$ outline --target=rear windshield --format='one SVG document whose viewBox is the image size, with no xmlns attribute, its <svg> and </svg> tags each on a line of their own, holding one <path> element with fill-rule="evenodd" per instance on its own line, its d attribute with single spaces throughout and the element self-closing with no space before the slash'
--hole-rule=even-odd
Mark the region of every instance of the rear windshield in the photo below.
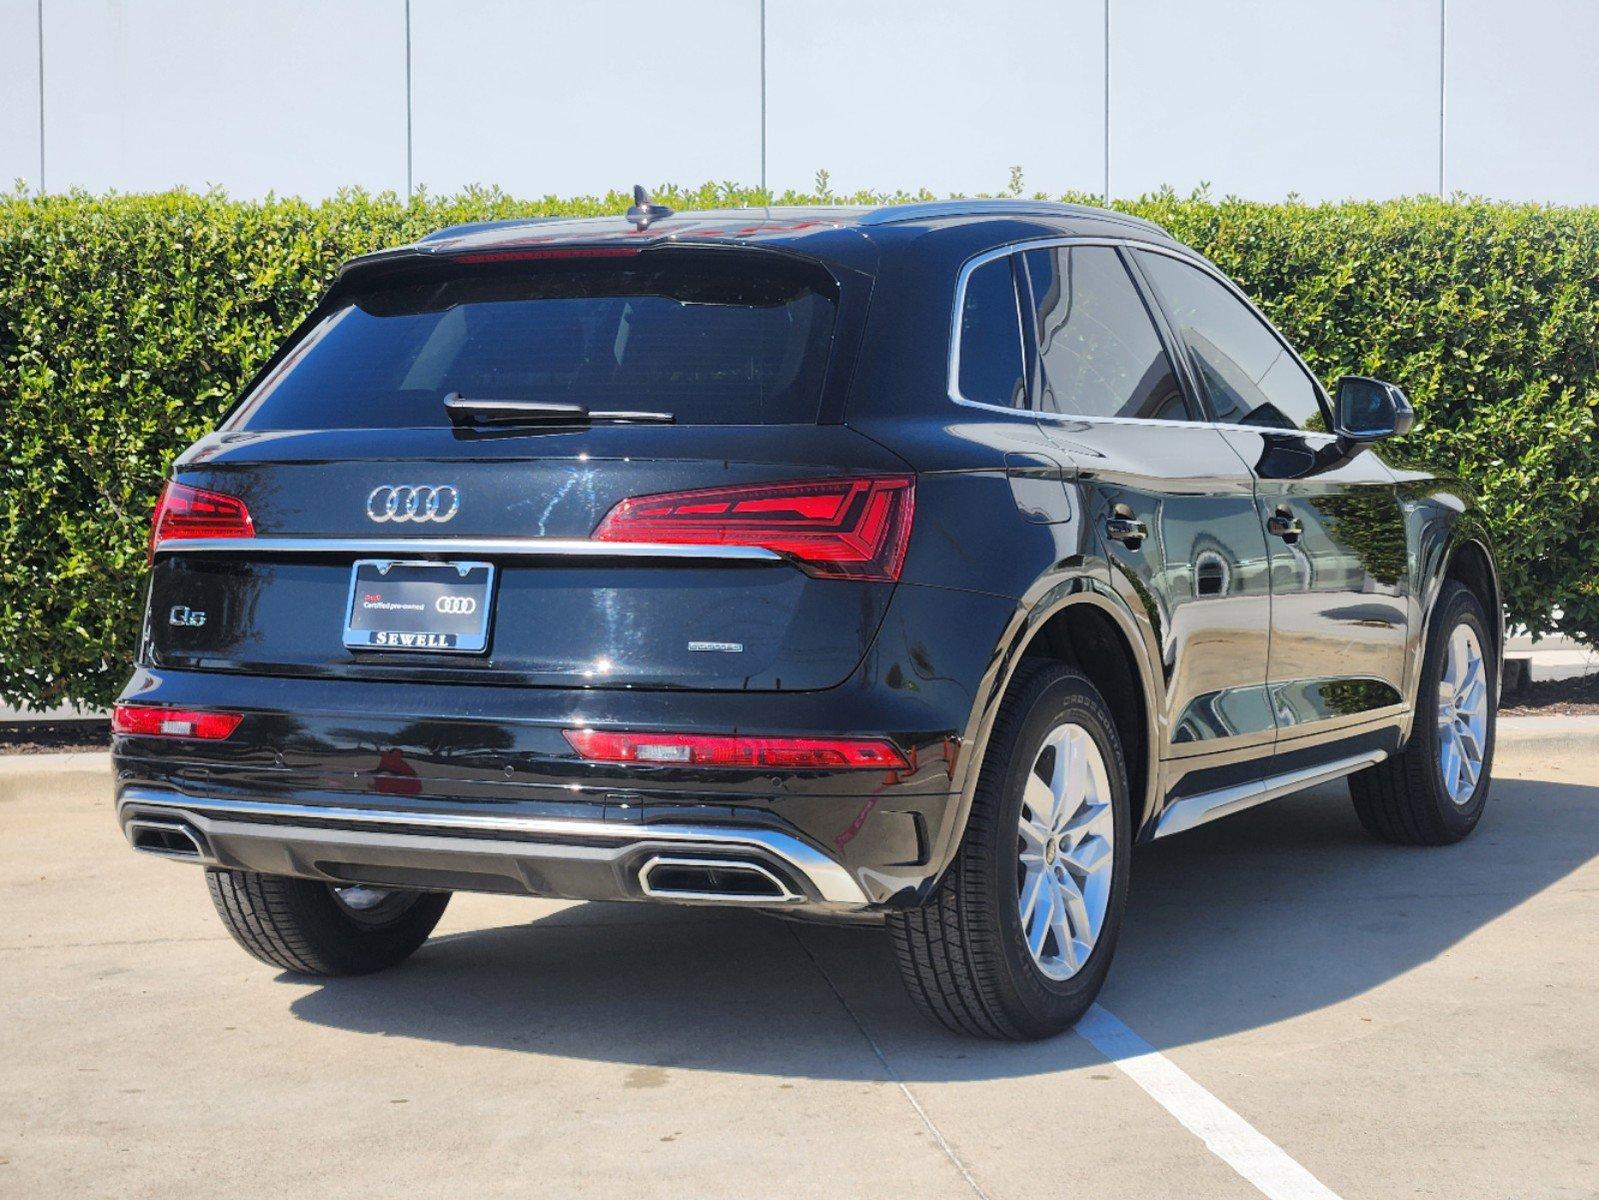
<svg viewBox="0 0 1599 1200">
<path fill-rule="evenodd" d="M 684 424 L 783 424 L 815 422 L 836 310 L 831 281 L 818 269 L 770 255 L 659 250 L 632 257 L 465 265 L 427 264 L 425 277 L 403 278 L 353 294 L 313 325 L 245 398 L 226 428 L 254 430 L 449 426 L 443 399 L 453 393 L 474 400 L 516 400 L 580 405 L 589 410 L 662 411 Z"/>
</svg>

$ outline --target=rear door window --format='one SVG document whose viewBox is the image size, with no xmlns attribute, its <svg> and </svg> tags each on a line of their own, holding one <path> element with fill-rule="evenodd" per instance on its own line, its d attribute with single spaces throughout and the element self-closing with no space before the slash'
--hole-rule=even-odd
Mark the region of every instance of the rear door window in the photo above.
<svg viewBox="0 0 1599 1200">
<path fill-rule="evenodd" d="M 585 259 L 469 265 L 430 262 L 391 282 L 354 292 L 310 328 L 242 403 L 227 427 L 252 430 L 449 426 L 444 397 L 577 404 L 588 410 L 663 411 L 680 424 L 790 424 L 816 421 L 836 314 L 836 289 L 820 269 L 766 255 L 662 251 L 616 260 Z"/>
<path fill-rule="evenodd" d="M 1277 335 L 1229 289 L 1205 271 L 1164 254 L 1137 251 L 1139 261 L 1171 315 L 1200 375 L 1216 422 L 1295 430 L 1326 431 L 1316 384 Z"/>
<path fill-rule="evenodd" d="M 1026 374 L 1017 294 L 1010 256 L 984 263 L 969 273 L 961 304 L 957 383 L 960 396 L 966 400 L 1003 407 L 1020 407 L 1026 403 Z"/>
<path fill-rule="evenodd" d="M 1190 419 L 1182 390 L 1143 301 L 1116 250 L 1102 246 L 1078 246 L 1028 250 L 1024 256 L 1031 297 L 1029 318 L 1033 321 L 1041 366 L 1041 385 L 1037 403 L 1038 411 L 1081 416 L 1176 420 Z"/>
</svg>

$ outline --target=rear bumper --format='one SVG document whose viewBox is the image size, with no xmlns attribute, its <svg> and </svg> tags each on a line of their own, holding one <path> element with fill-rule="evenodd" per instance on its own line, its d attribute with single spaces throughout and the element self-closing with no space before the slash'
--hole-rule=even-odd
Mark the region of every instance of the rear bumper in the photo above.
<svg viewBox="0 0 1599 1200">
<path fill-rule="evenodd" d="M 850 870 L 790 832 L 752 825 L 633 823 L 462 810 L 423 812 L 391 808 L 201 797 L 148 788 L 125 788 L 117 801 L 118 820 L 130 843 L 146 852 L 205 865 L 322 880 L 331 883 L 495 892 L 576 899 L 728 903 L 846 913 L 870 908 L 871 901 Z M 716 873 L 723 886 L 715 893 L 683 883 L 689 865 Z M 662 867 L 678 867 L 677 878 L 664 873 Z"/>
<path fill-rule="evenodd" d="M 125 824 L 138 811 L 188 822 L 220 866 L 377 884 L 376 873 L 408 872 L 409 886 L 525 893 L 582 899 L 655 899 L 636 874 L 662 846 L 712 860 L 727 859 L 730 845 L 782 881 L 784 905 L 902 908 L 922 903 L 944 867 L 942 847 L 953 846 L 970 753 L 962 741 L 995 645 L 1016 603 L 1000 597 L 902 585 L 866 656 L 846 683 L 820 691 L 708 692 L 541 688 L 434 681 L 424 673 L 403 682 L 140 667 L 122 695 L 127 702 L 243 713 L 234 735 L 216 742 L 127 735 L 112 738 L 118 809 Z M 882 737 L 906 751 L 909 769 L 770 770 L 583 761 L 562 734 L 566 728 L 663 730 L 687 733 Z"/>
</svg>

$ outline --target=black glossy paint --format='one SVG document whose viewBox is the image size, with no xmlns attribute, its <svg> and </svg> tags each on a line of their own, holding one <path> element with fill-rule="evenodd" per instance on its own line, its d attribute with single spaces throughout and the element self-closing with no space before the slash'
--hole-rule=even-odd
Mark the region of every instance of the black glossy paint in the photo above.
<svg viewBox="0 0 1599 1200">
<path fill-rule="evenodd" d="M 148 661 L 161 667 L 319 675 L 339 679 L 477 681 L 493 686 L 661 687 L 742 690 L 815 689 L 840 683 L 858 663 L 893 592 L 890 584 L 813 579 L 782 564 L 511 559 L 500 564 L 494 629 L 489 652 L 482 661 L 439 655 L 347 651 L 340 636 L 349 586 L 349 558 L 204 559 L 178 556 L 153 572 L 152 612 L 163 613 L 180 604 L 209 613 L 206 626 L 190 629 L 152 622 Z M 844 426 L 826 426 L 612 426 L 483 438 L 440 429 L 212 435 L 178 461 L 179 479 L 243 499 L 263 536 L 395 538 L 421 536 L 586 539 L 614 505 L 631 495 L 831 474 L 844 468 L 880 474 L 906 470 L 906 462 Z M 460 508 L 447 525 L 372 523 L 365 501 L 374 487 L 397 483 L 456 486 Z M 690 652 L 690 642 L 738 643 L 738 654 Z"/>
<path fill-rule="evenodd" d="M 1256 512 L 1251 478 L 1218 431 L 1201 424 L 1129 425 L 1084 422 L 1052 422 L 1051 433 L 1079 467 L 1078 482 L 1108 560 L 1112 587 L 1149 620 L 1159 649 L 1161 709 L 1169 724 L 1170 752 L 1216 751 L 1271 744 L 1276 726 L 1264 690 L 1273 625 L 1264 536 Z M 1103 532 L 1112 517 L 1140 522 L 1149 535 L 1137 544 L 1107 538 Z"/>
<path fill-rule="evenodd" d="M 479 435 L 444 429 L 211 434 L 178 459 L 173 478 L 245 498 L 263 536 L 392 538 L 401 557 L 407 535 L 585 539 L 619 499 L 665 490 L 854 473 L 916 473 L 915 527 L 898 584 L 811 578 L 788 564 L 532 557 L 499 560 L 499 604 L 488 653 L 478 658 L 347 651 L 339 634 L 352 557 L 160 554 L 152 574 L 146 641 L 126 699 L 243 711 L 246 721 L 227 743 L 116 737 L 117 783 L 183 793 L 456 811 L 511 812 L 632 822 L 754 823 L 793 831 L 852 870 L 875 904 L 912 904 L 927 893 L 957 846 L 999 698 L 1020 657 L 1063 644 L 1046 631 L 1092 609 L 1139 675 L 1127 708 L 1148 737 L 1128 748 L 1144 786 L 1140 828 L 1147 836 L 1169 793 L 1190 795 L 1398 736 L 1408 725 L 1424 628 L 1441 578 L 1463 545 L 1487 541 L 1460 488 L 1318 433 L 1061 417 L 961 404 L 949 394 L 949 354 L 958 275 L 971 258 L 1008 246 L 1069 237 L 1185 252 L 1160 232 L 1101 213 L 937 215 L 876 224 L 854 210 L 778 210 L 669 217 L 640 234 L 619 220 L 498 225 L 453 233 L 347 266 L 320 313 L 347 288 L 446 254 L 534 246 L 641 244 L 666 253 L 674 243 L 811 258 L 839 281 L 839 318 L 815 426 L 617 426 Z M 887 736 L 913 758 L 908 772 L 765 772 L 583 764 L 559 734 L 572 725 L 686 731 Z M 364 499 L 380 483 L 452 483 L 463 497 L 457 519 L 433 530 L 371 524 Z M 1205 394 L 1157 300 L 1143 293 L 1192 412 L 1204 418 Z M 1304 530 L 1293 545 L 1267 531 L 1280 508 Z M 174 605 L 212 614 L 203 628 L 168 623 Z M 1138 544 L 1108 536 L 1113 519 L 1143 522 Z M 689 640 L 739 643 L 738 655 L 690 653 Z"/>
</svg>

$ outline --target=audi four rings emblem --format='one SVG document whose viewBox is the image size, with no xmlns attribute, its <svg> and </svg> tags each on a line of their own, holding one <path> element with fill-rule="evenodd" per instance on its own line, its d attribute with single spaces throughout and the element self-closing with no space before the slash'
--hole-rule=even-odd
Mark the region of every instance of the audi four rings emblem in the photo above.
<svg viewBox="0 0 1599 1200">
<path fill-rule="evenodd" d="M 388 485 L 375 487 L 366 500 L 366 514 L 373 522 L 426 522 L 445 523 L 452 519 L 460 507 L 458 489 L 452 485 Z"/>
<path fill-rule="evenodd" d="M 435 609 L 442 614 L 470 615 L 477 610 L 477 600 L 471 596 L 445 595 L 435 599 Z"/>
</svg>

